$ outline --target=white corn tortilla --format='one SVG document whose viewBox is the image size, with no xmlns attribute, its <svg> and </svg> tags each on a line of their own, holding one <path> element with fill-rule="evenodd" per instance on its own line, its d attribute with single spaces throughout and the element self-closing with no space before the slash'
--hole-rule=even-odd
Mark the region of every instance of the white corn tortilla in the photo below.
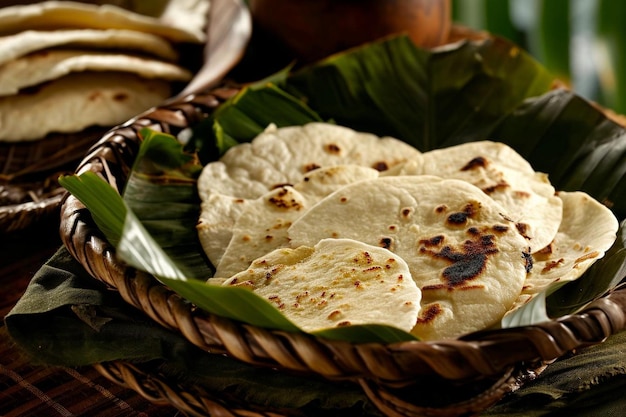
<svg viewBox="0 0 626 417">
<path fill-rule="evenodd" d="M 249 200 L 244 204 L 241 200 L 228 199 L 233 205 L 241 208 L 238 216 L 228 228 L 231 233 L 230 239 L 221 247 L 221 252 L 208 250 L 215 245 L 213 239 L 227 232 L 219 229 L 214 224 L 212 232 L 217 236 L 211 237 L 212 242 L 207 242 L 205 251 L 210 259 L 215 258 L 216 271 L 214 276 L 227 278 L 247 268 L 253 260 L 266 254 L 277 248 L 288 246 L 287 228 L 297 219 L 322 198 L 345 185 L 359 181 L 378 177 L 378 171 L 371 168 L 353 165 L 341 165 L 317 169 L 307 174 L 303 180 L 293 186 L 284 186 L 273 190 L 257 199 Z M 227 213 L 217 213 L 225 207 L 218 204 L 207 208 L 200 218 L 200 228 L 211 227 L 207 217 L 218 219 L 217 224 L 221 226 L 226 225 L 224 220 L 229 217 Z M 235 208 L 227 208 L 228 213 L 234 213 Z"/>
<path fill-rule="evenodd" d="M 108 71 L 133 73 L 145 78 L 155 78 L 173 81 L 189 81 L 192 77 L 191 72 L 184 68 L 174 64 L 157 60 L 125 54 L 79 50 L 53 50 L 40 51 L 18 58 L 0 66 L 0 96 L 18 94 L 21 89 L 59 78 L 74 72 L 87 71 Z"/>
<path fill-rule="evenodd" d="M 522 306 L 531 300 L 540 293 L 549 289 L 551 285 L 576 280 L 594 263 L 603 257 L 605 253 L 614 243 L 619 226 L 618 221 L 610 210 L 584 192 L 567 192 L 559 191 L 558 196 L 563 202 L 563 220 L 554 241 L 543 251 L 533 254 L 533 267 L 525 282 L 522 292 L 515 304 L 514 309 Z"/>
<path fill-rule="evenodd" d="M 379 324 L 392 326 L 408 332 L 413 328 L 419 310 L 420 292 L 412 279 L 407 265 L 401 258 L 385 249 L 346 239 L 326 239 L 319 242 L 313 247 L 285 248 L 276 250 L 254 261 L 250 268 L 225 281 L 222 285 L 236 285 L 249 288 L 272 303 L 290 320 L 304 331 L 310 332 L 348 325 L 367 324 Z"/>
<path fill-rule="evenodd" d="M 391 167 L 409 159 L 419 159 L 421 153 L 404 142 L 390 137 L 380 138 L 372 134 L 357 132 L 349 128 L 325 123 L 310 123 L 303 126 L 277 128 L 273 124 L 250 143 L 246 143 L 232 148 L 218 161 L 207 164 L 204 168 L 198 182 L 198 188 L 202 199 L 206 200 L 211 193 L 218 193 L 235 197 L 249 199 L 257 198 L 278 186 L 297 183 L 311 170 L 322 167 L 351 164 L 375 168 L 379 170 Z"/>
<path fill-rule="evenodd" d="M 0 34 L 11 34 L 28 29 L 48 30 L 65 28 L 100 29 L 127 29 L 149 33 L 163 37 L 172 41 L 202 43 L 206 40 L 206 27 L 210 5 L 210 0 L 172 0 L 166 1 L 152 0 L 148 2 L 138 3 L 141 8 L 137 12 L 129 10 L 110 4 L 96 5 L 70 1 L 45 1 L 32 4 L 6 7 L 0 9 Z"/>
<path fill-rule="evenodd" d="M 43 85 L 37 92 L 9 97 L 0 97 L 0 141 L 16 142 L 41 139 L 51 132 L 63 133 L 80 131 L 92 125 L 113 126 L 121 123 L 148 109 L 161 103 L 170 96 L 170 83 L 166 81 L 142 79 L 131 74 L 107 72 L 95 76 L 91 73 L 75 73 Z"/>
<path fill-rule="evenodd" d="M 217 267 L 221 261 L 224 253 L 232 238 L 235 223 L 247 205 L 254 200 L 237 198 L 217 193 L 212 193 L 202 200 L 200 208 L 200 216 L 196 228 L 201 245 L 210 262 L 213 266 Z"/>
<path fill-rule="evenodd" d="M 466 181 L 478 187 L 503 206 L 509 216 L 516 224 L 521 234 L 526 237 L 531 253 L 537 252 L 550 244 L 556 234 L 562 219 L 562 201 L 555 194 L 555 190 L 545 174 L 536 172 L 528 162 L 510 147 L 502 143 L 487 141 L 478 141 L 423 153 L 423 163 L 422 174 L 458 179 Z"/>
<path fill-rule="evenodd" d="M 82 47 L 116 49 L 146 53 L 174 63 L 178 58 L 178 53 L 168 41 L 158 36 L 152 34 L 128 30 L 108 29 L 103 30 L 87 29 L 44 31 L 27 30 L 10 36 L 0 37 L 0 65 L 34 52 L 56 47 Z"/>
<path fill-rule="evenodd" d="M 493 325 L 500 320 L 520 294 L 526 276 L 529 256 L 527 242 L 515 229 L 515 224 L 509 220 L 501 206 L 475 186 L 459 180 L 430 178 L 426 179 L 419 176 L 394 176 L 362 181 L 345 186 L 323 199 L 292 224 L 288 231 L 291 247 L 311 246 L 326 238 L 352 239 L 376 246 L 387 248 L 405 260 L 417 285 L 422 291 L 422 312 L 412 333 L 424 340 L 452 338 Z"/>
</svg>

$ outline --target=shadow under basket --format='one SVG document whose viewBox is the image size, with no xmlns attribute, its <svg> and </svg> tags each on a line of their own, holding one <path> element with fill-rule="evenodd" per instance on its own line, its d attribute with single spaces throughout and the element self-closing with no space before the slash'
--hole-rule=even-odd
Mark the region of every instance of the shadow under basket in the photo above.
<svg viewBox="0 0 626 417">
<path fill-rule="evenodd" d="M 192 306 L 148 274 L 122 265 L 116 260 L 113 247 L 105 240 L 81 202 L 69 195 L 61 206 L 61 238 L 70 252 L 92 276 L 118 291 L 127 302 L 139 309 L 160 325 L 177 332 L 210 355 L 225 354 L 252 366 L 270 367 L 279 371 L 325 378 L 329 383 L 356 384 L 383 414 L 393 416 L 464 416 L 479 413 L 538 374 L 551 362 L 580 348 L 600 343 L 626 326 L 626 288 L 617 288 L 578 314 L 563 317 L 539 325 L 474 333 L 461 339 L 429 342 L 367 343 L 359 344 L 321 339 L 307 334 L 262 329 L 209 314 Z M 77 172 L 95 171 L 119 191 L 123 187 L 139 148 L 138 130 L 145 127 L 175 135 L 210 116 L 215 109 L 239 91 L 234 88 L 220 87 L 203 93 L 193 94 L 149 111 L 108 132 L 81 163 Z M 155 403 L 170 404 L 189 415 L 267 416 L 302 415 L 298 410 L 285 410 L 254 406 L 199 386 L 185 385 L 143 367 L 122 362 L 95 365 L 101 373 L 121 385 L 131 388 Z"/>
</svg>

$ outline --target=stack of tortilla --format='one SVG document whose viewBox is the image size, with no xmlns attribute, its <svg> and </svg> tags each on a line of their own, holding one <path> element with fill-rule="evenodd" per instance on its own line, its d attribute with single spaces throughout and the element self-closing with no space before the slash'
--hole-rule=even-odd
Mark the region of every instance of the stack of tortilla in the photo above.
<svg viewBox="0 0 626 417">
<path fill-rule="evenodd" d="M 110 129 L 163 102 L 182 90 L 202 64 L 210 0 L 160 0 L 147 2 L 116 2 L 130 5 L 127 9 L 116 5 L 63 1 L 49 1 L 0 7 L 0 207 L 0 232 L 20 230 L 53 212 L 64 191 L 57 182 L 58 175 L 71 171 L 89 148 Z"/>
<path fill-rule="evenodd" d="M 54 132 L 67 133 L 78 132 L 92 125 L 111 126 L 121 123 L 172 96 L 176 83 L 187 83 L 191 78 L 193 72 L 181 65 L 179 49 L 183 44 L 202 44 L 205 40 L 205 29 L 209 5 L 209 1 L 181 0 L 148 2 L 142 7 L 151 8 L 137 12 L 112 5 L 100 5 L 63 1 L 51 1 L 0 8 L 0 125 L 0 142 L 18 142 L 39 140 Z"/>
<path fill-rule="evenodd" d="M 355 324 L 384 324 L 398 327 L 424 340 L 453 338 L 498 325 L 503 317 L 559 283 L 576 279 L 608 250 L 616 238 L 618 221 L 610 210 L 583 192 L 557 192 L 545 174 L 534 171 L 531 165 L 512 149 L 502 143 L 481 141 L 423 153 L 394 138 L 381 138 L 332 124 L 312 123 L 301 127 L 269 128 L 251 142 L 231 148 L 220 160 L 205 166 L 197 184 L 203 207 L 197 229 L 204 249 L 217 270 L 211 284 L 241 286 L 253 290 L 272 303 L 305 332 Z"/>
</svg>

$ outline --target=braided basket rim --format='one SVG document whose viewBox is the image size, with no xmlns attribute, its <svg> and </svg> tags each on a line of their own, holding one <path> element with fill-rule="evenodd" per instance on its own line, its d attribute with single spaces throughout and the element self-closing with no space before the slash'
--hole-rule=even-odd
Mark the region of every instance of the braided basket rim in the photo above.
<svg viewBox="0 0 626 417">
<path fill-rule="evenodd" d="M 458 340 L 355 344 L 321 339 L 307 334 L 263 329 L 209 314 L 192 306 L 148 274 L 123 265 L 115 258 L 114 249 L 102 236 L 84 206 L 71 195 L 66 195 L 61 206 L 60 233 L 63 243 L 89 274 L 119 292 L 123 299 L 163 326 L 181 333 L 187 340 L 211 354 L 226 354 L 249 364 L 304 374 L 318 374 L 330 380 L 350 380 L 360 384 L 372 400 L 393 415 L 423 415 L 423 408 L 404 404 L 395 408 L 388 406 L 390 396 L 386 391 L 409 386 L 417 381 L 433 378 L 459 383 L 485 378 L 501 378 L 500 386 L 477 399 L 449 409 L 443 414 L 427 413 L 431 415 L 457 415 L 481 411 L 520 384 L 520 378 L 502 378 L 517 369 L 538 373 L 546 364 L 580 348 L 600 343 L 626 327 L 626 286 L 618 287 L 579 313 L 536 325 L 517 328 L 478 332 Z M 237 87 L 220 86 L 207 91 L 186 96 L 154 108 L 109 131 L 86 155 L 76 172 L 94 171 L 119 190 L 128 174 L 139 144 L 138 131 L 145 126 L 174 135 L 206 118 L 220 105 L 239 91 Z M 387 404 L 380 403 L 383 396 Z"/>
</svg>

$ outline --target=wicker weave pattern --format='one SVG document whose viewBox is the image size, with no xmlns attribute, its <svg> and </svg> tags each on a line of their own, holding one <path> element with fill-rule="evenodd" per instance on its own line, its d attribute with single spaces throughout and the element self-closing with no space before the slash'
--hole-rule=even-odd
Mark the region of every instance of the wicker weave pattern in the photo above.
<svg viewBox="0 0 626 417">
<path fill-rule="evenodd" d="M 287 414 L 273 412 L 254 412 L 243 407 L 235 407 L 231 404 L 226 404 L 224 400 L 215 396 L 196 386 L 183 386 L 171 383 L 165 379 L 147 372 L 134 365 L 122 362 L 109 362 L 95 365 L 96 369 L 103 375 L 117 384 L 131 389 L 139 393 L 144 397 L 156 404 L 171 405 L 183 412 L 188 416 L 195 417 L 207 416 L 240 417 L 281 417 Z"/>
<path fill-rule="evenodd" d="M 272 367 L 305 374 L 319 374 L 331 380 L 349 380 L 359 384 L 378 407 L 388 415 L 426 415 L 439 416 L 466 415 L 478 412 L 496 401 L 523 381 L 537 374 L 549 362 L 581 347 L 598 343 L 626 327 L 626 288 L 621 287 L 580 313 L 540 325 L 477 333 L 460 340 L 432 342 L 406 342 L 387 345 L 373 343 L 356 345 L 344 342 L 322 340 L 305 334 L 266 330 L 235 322 L 194 309 L 148 274 L 125 267 L 116 260 L 113 249 L 103 238 L 83 206 L 70 195 L 64 202 L 61 212 L 61 235 L 66 246 L 91 275 L 118 290 L 124 299 L 144 312 L 162 326 L 179 331 L 192 343 L 211 353 L 224 353 L 250 364 Z M 92 170 L 98 173 L 119 190 L 123 185 L 139 146 L 138 130 L 145 125 L 174 135 L 208 116 L 217 106 L 236 93 L 236 89 L 220 88 L 206 93 L 189 96 L 179 101 L 151 110 L 108 133 L 85 159 L 78 171 Z M 450 398 L 448 404 L 429 405 L 432 394 L 406 396 L 406 392 L 421 393 L 433 380 L 440 386 L 447 386 L 470 393 L 470 397 Z"/>
</svg>

